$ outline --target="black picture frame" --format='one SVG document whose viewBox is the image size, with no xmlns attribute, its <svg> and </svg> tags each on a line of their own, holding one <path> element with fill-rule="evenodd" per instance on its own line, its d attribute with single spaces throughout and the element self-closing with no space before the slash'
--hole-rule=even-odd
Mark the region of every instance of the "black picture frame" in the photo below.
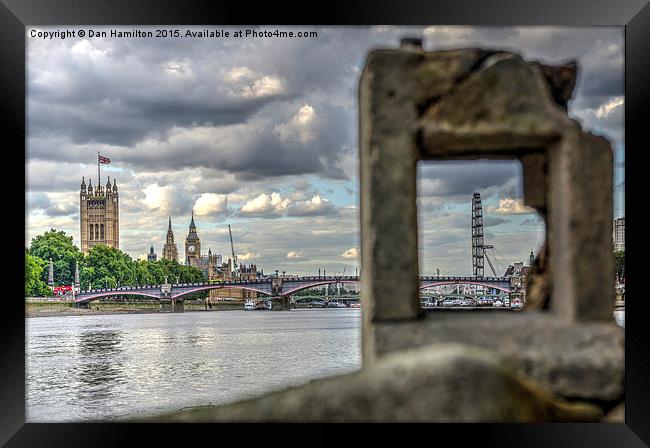
<svg viewBox="0 0 650 448">
<path fill-rule="evenodd" d="M 7 319 L 1 326 L 0 365 L 2 372 L 0 383 L 0 443 L 10 446 L 110 446 L 134 444 L 136 436 L 145 436 L 149 446 L 155 439 L 171 443 L 175 435 L 187 443 L 198 436 L 207 436 L 217 444 L 228 427 L 207 425 L 99 424 L 25 424 L 25 323 L 20 280 L 23 273 L 20 261 L 24 255 L 22 222 L 16 215 L 25 205 L 21 185 L 25 185 L 25 173 L 13 165 L 25 159 L 26 125 L 25 66 L 26 26 L 90 24 L 102 25 L 209 24 L 320 24 L 365 25 L 380 24 L 525 26 L 530 25 L 587 26 L 625 26 L 625 88 L 627 263 L 626 289 L 630 297 L 626 314 L 626 423 L 499 425 L 421 425 L 397 426 L 399 430 L 428 437 L 420 441 L 447 440 L 462 444 L 473 441 L 481 446 L 520 447 L 638 447 L 650 445 L 650 351 L 645 343 L 644 326 L 650 317 L 642 301 L 644 257 L 648 244 L 643 235 L 647 222 L 642 215 L 644 194 L 642 151 L 647 150 L 646 135 L 650 114 L 650 5 L 647 0 L 555 0 L 539 1 L 495 0 L 480 2 L 475 0 L 353 1 L 303 4 L 281 7 L 275 2 L 259 3 L 196 0 L 188 1 L 128 1 L 0 0 L 0 108 L 2 112 L 4 169 L 1 182 L 6 215 L 0 222 L 0 235 L 4 236 L 4 281 L 7 288 L 0 313 Z M 256 433 L 263 441 L 275 436 L 296 440 L 285 426 L 266 425 L 262 431 L 246 431 L 241 426 L 228 429 L 232 436 L 247 440 Z M 337 432 L 318 427 L 305 431 L 320 442 L 341 443 Z M 378 439 L 395 426 L 373 426 L 363 435 Z"/>
</svg>

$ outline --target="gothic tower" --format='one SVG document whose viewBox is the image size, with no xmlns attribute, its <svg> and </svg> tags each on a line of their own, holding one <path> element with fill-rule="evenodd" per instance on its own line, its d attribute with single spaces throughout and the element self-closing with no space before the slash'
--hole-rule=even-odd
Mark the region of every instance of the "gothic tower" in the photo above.
<svg viewBox="0 0 650 448">
<path fill-rule="evenodd" d="M 115 180 L 112 187 L 109 180 L 104 190 L 100 184 L 94 190 L 90 179 L 87 190 L 83 176 L 80 188 L 80 227 L 81 249 L 84 254 L 88 253 L 92 247 L 100 244 L 119 249 L 119 195 Z"/>
<path fill-rule="evenodd" d="M 162 258 L 167 260 L 171 260 L 178 261 L 178 252 L 177 247 L 174 241 L 174 236 L 171 225 L 171 217 L 169 217 L 169 222 L 168 229 L 166 237 L 166 242 L 163 248 Z"/>
<path fill-rule="evenodd" d="M 155 262 L 157 259 L 157 255 L 154 251 L 153 245 L 151 245 L 150 250 L 150 251 L 147 255 L 147 260 L 153 262 Z"/>
<path fill-rule="evenodd" d="M 191 266 L 196 266 L 201 256 L 201 250 L 200 240 L 196 232 L 196 227 L 193 216 L 193 210 L 192 215 L 191 222 L 189 228 L 189 232 L 185 242 L 185 251 L 186 265 Z"/>
</svg>

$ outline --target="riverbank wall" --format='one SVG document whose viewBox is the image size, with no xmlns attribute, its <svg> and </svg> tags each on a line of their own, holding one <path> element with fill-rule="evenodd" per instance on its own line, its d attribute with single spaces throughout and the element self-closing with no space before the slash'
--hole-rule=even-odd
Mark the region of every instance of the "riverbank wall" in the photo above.
<svg viewBox="0 0 650 448">
<path fill-rule="evenodd" d="M 25 317 L 71 316 L 80 315 L 117 314 L 142 313 L 160 313 L 166 311 L 162 311 L 159 302 L 128 302 L 108 301 L 102 302 L 96 301 L 89 304 L 88 308 L 76 308 L 72 302 L 30 301 L 25 304 Z M 220 311 L 243 310 L 243 303 L 235 302 L 222 302 L 212 303 L 212 307 L 206 307 L 205 303 L 193 300 L 184 302 L 184 312 L 199 311 Z"/>
</svg>

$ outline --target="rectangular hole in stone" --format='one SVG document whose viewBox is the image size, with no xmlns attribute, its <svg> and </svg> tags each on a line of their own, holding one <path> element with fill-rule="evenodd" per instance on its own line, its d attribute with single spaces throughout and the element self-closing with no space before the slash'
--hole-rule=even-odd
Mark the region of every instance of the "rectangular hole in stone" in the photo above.
<svg viewBox="0 0 650 448">
<path fill-rule="evenodd" d="M 519 309 L 525 300 L 526 277 L 532 261 L 529 255 L 537 256 L 545 240 L 545 226 L 543 218 L 533 209 L 523 204 L 523 169 L 519 160 L 474 160 L 470 161 L 423 161 L 418 164 L 417 181 L 419 272 L 421 279 L 420 299 L 422 307 L 427 310 L 494 310 Z M 475 192 L 480 196 L 482 219 L 473 215 Z M 481 228 L 483 237 L 483 256 L 481 261 Z"/>
</svg>

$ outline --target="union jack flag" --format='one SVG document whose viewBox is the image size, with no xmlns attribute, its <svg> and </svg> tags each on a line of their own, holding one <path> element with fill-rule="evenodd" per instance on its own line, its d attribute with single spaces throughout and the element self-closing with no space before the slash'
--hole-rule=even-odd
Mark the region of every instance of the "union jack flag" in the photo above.
<svg viewBox="0 0 650 448">
<path fill-rule="evenodd" d="M 98 156 L 99 163 L 105 164 L 109 164 L 110 163 L 110 159 L 106 157 L 99 155 Z"/>
</svg>

